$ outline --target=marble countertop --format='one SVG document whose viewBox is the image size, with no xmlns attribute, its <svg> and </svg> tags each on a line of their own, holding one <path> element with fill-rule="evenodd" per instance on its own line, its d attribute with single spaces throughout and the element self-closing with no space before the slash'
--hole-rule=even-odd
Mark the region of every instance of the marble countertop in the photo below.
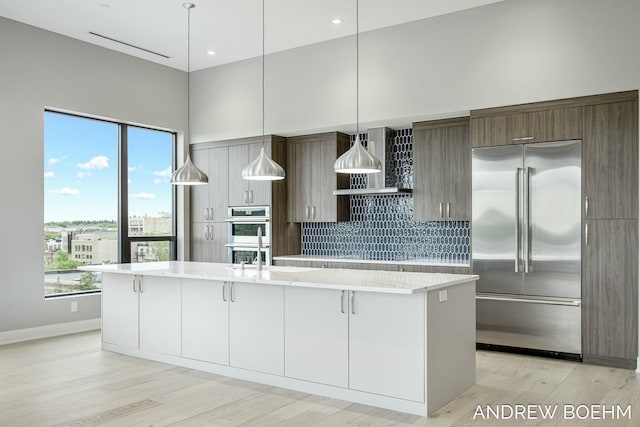
<svg viewBox="0 0 640 427">
<path fill-rule="evenodd" d="M 329 262 L 359 263 L 372 264 L 412 265 L 444 267 L 470 267 L 470 263 L 467 261 L 452 261 L 450 260 L 444 261 L 436 259 L 419 259 L 397 260 L 368 260 L 362 259 L 326 256 L 304 255 L 288 255 L 286 256 L 274 256 L 273 260 L 292 261 L 306 261 Z"/>
<path fill-rule="evenodd" d="M 238 267 L 227 264 L 175 261 L 163 262 L 81 266 L 78 270 L 107 273 L 128 274 L 140 274 L 150 276 L 187 278 L 221 281 L 241 282 L 334 289 L 343 290 L 406 294 L 422 291 L 428 291 L 477 280 L 478 275 L 470 275 L 359 270 L 265 266 L 262 271 L 247 267 L 244 271 Z"/>
</svg>

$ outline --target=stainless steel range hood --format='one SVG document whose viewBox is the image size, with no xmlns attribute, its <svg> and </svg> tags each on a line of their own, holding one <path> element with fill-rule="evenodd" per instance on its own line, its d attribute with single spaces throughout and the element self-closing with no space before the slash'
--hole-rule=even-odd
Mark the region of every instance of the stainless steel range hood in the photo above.
<svg viewBox="0 0 640 427">
<path fill-rule="evenodd" d="M 380 160 L 383 166 L 382 172 L 367 175 L 367 184 L 366 188 L 352 189 L 342 189 L 333 191 L 333 195 L 390 195 L 402 193 L 411 193 L 413 189 L 394 186 L 395 182 L 388 183 L 392 180 L 395 181 L 395 176 L 391 177 L 386 174 L 393 173 L 392 169 L 387 163 L 387 143 L 389 143 L 392 137 L 392 130 L 385 127 L 368 129 L 368 148 L 369 152 Z"/>
</svg>

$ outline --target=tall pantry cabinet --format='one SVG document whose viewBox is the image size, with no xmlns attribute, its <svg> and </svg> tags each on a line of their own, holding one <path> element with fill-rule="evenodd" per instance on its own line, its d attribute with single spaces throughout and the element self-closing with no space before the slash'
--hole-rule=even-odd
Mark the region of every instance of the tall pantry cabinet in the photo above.
<svg viewBox="0 0 640 427">
<path fill-rule="evenodd" d="M 285 138 L 273 135 L 200 143 L 191 145 L 191 156 L 194 164 L 209 176 L 209 184 L 200 186 L 193 186 L 191 190 L 191 261 L 228 263 L 228 250 L 225 246 L 228 242 L 228 208 L 240 206 L 267 206 L 271 208 L 271 256 L 295 254 L 300 252 L 300 224 L 287 224 L 287 177 L 280 181 L 247 181 L 242 178 L 241 170 L 257 157 L 264 143 L 265 151 L 284 168 L 287 163 L 287 151 Z"/>
</svg>

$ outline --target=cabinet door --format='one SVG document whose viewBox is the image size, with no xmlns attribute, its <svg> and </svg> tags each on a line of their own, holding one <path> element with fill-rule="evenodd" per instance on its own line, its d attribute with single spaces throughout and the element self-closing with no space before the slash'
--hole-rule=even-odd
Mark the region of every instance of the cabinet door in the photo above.
<svg viewBox="0 0 640 427">
<path fill-rule="evenodd" d="M 204 222 L 197 222 L 195 223 L 191 223 L 191 253 L 190 255 L 191 261 L 202 262 L 211 262 L 211 244 L 209 238 L 210 223 Z"/>
<path fill-rule="evenodd" d="M 176 278 L 141 276 L 141 282 L 139 291 L 140 301 L 139 323 L 140 337 L 140 349 L 150 352 L 181 356 L 181 280 Z"/>
<path fill-rule="evenodd" d="M 111 274 L 103 273 L 102 290 L 102 336 L 103 342 L 116 345 L 137 349 L 138 347 L 138 294 L 134 289 L 134 276 L 123 274 Z"/>
<path fill-rule="evenodd" d="M 505 145 L 512 142 L 507 140 L 507 116 L 502 115 L 500 116 L 494 116 L 471 119 L 471 141 L 472 147 L 482 147 L 500 145 Z"/>
<path fill-rule="evenodd" d="M 571 108 L 560 108 L 546 111 L 546 123 L 545 127 L 547 136 L 545 140 L 550 141 L 576 140 L 582 138 L 583 127 L 582 124 L 582 107 L 573 107 Z"/>
<path fill-rule="evenodd" d="M 272 374 L 284 375 L 284 291 L 282 286 L 273 286 L 261 284 L 235 283 L 231 285 L 230 296 L 230 365 L 236 367 Z"/>
<path fill-rule="evenodd" d="M 350 308 L 349 333 L 349 387 L 352 389 L 421 402 L 425 401 L 425 295 L 421 293 L 408 295 L 397 295 L 368 292 L 356 292 Z"/>
<path fill-rule="evenodd" d="M 584 124 L 583 147 L 584 207 L 583 211 L 587 219 L 638 218 L 638 117 L 637 102 L 631 101 L 585 107 L 583 115 Z M 585 207 L 588 196 L 588 209 Z"/>
<path fill-rule="evenodd" d="M 440 166 L 446 183 L 445 216 L 447 220 L 464 221 L 469 221 L 471 217 L 471 149 L 469 141 L 469 126 L 461 126 L 457 127 L 450 127 L 445 129 L 444 149 L 446 162 Z"/>
<path fill-rule="evenodd" d="M 507 116 L 507 142 L 511 144 L 517 144 L 541 142 L 547 140 L 546 129 L 546 111 L 536 111 L 534 112 L 529 112 L 513 114 Z"/>
<path fill-rule="evenodd" d="M 267 206 L 271 205 L 271 194 L 272 182 L 267 180 L 263 181 L 248 181 L 249 199 L 249 204 L 257 206 Z M 248 145 L 248 152 L 247 165 L 258 157 L 263 143 L 254 143 Z M 268 156 L 271 157 L 271 145 L 269 142 L 265 142 L 265 151 Z"/>
<path fill-rule="evenodd" d="M 209 223 L 209 233 L 210 254 L 210 262 L 219 263 L 228 263 L 228 248 L 224 245 L 228 243 L 228 223 L 221 222 L 219 223 Z"/>
<path fill-rule="evenodd" d="M 224 222 L 228 215 L 227 209 L 229 204 L 229 147 L 220 147 L 218 148 L 210 149 L 210 169 L 208 173 L 209 179 L 209 184 L 201 187 L 208 187 L 210 194 L 210 204 L 209 221 L 220 222 Z M 193 186 L 196 188 L 200 186 Z"/>
<path fill-rule="evenodd" d="M 245 145 L 237 145 L 228 147 L 229 162 L 228 163 L 228 194 L 229 206 L 244 206 L 248 205 L 248 182 L 242 178 L 242 171 L 248 164 L 248 145 L 244 144 Z"/>
<path fill-rule="evenodd" d="M 209 178 L 209 184 L 192 186 L 190 195 L 191 205 L 191 222 L 204 222 L 209 220 L 210 208 L 210 187 L 214 181 L 213 177 L 211 176 L 210 163 L 210 150 L 203 149 L 201 150 L 193 150 L 191 153 L 191 157 L 194 165 L 206 173 Z"/>
<path fill-rule="evenodd" d="M 220 364 L 229 365 L 229 307 L 227 290 L 224 283 L 202 280 L 182 279 L 182 357 Z"/>
<path fill-rule="evenodd" d="M 313 164 L 313 148 L 311 142 L 297 142 L 295 143 L 290 143 L 288 152 L 292 175 L 288 184 L 289 197 L 288 198 L 288 220 L 291 222 L 308 222 L 310 218 L 311 200 L 311 190 L 310 192 Z"/>
<path fill-rule="evenodd" d="M 445 154 L 443 144 L 445 128 L 434 128 L 432 129 L 414 131 L 413 161 L 414 169 L 414 187 L 413 191 L 414 211 L 414 220 L 419 221 L 436 221 L 445 219 L 446 184 L 443 169 L 445 165 Z"/>
<path fill-rule="evenodd" d="M 583 307 L 583 351 L 585 355 L 626 359 L 634 362 L 637 356 L 638 273 L 637 269 L 638 255 L 638 227 L 637 220 L 587 220 L 583 229 L 583 291 L 582 295 Z"/>
<path fill-rule="evenodd" d="M 320 289 L 296 287 L 286 287 L 285 295 L 285 376 L 341 387 L 348 387 L 348 309 L 347 295 L 338 290 Z"/>
<path fill-rule="evenodd" d="M 311 205 L 311 222 L 336 222 L 338 219 L 338 206 L 337 197 L 333 193 L 337 186 L 336 174 L 333 168 L 333 165 L 337 157 L 337 141 L 334 138 L 314 143 L 312 151 L 312 174 L 310 184 L 310 193 L 313 198 Z"/>
</svg>

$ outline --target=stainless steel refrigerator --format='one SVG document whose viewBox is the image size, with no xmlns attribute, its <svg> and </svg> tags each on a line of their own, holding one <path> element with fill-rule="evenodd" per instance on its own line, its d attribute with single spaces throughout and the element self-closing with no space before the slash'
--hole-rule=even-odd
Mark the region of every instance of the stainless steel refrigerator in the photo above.
<svg viewBox="0 0 640 427">
<path fill-rule="evenodd" d="M 563 141 L 557 142 L 477 148 L 472 150 L 472 249 L 473 271 L 480 276 L 477 285 L 477 343 L 537 350 L 570 356 L 581 353 L 581 141 Z"/>
</svg>

